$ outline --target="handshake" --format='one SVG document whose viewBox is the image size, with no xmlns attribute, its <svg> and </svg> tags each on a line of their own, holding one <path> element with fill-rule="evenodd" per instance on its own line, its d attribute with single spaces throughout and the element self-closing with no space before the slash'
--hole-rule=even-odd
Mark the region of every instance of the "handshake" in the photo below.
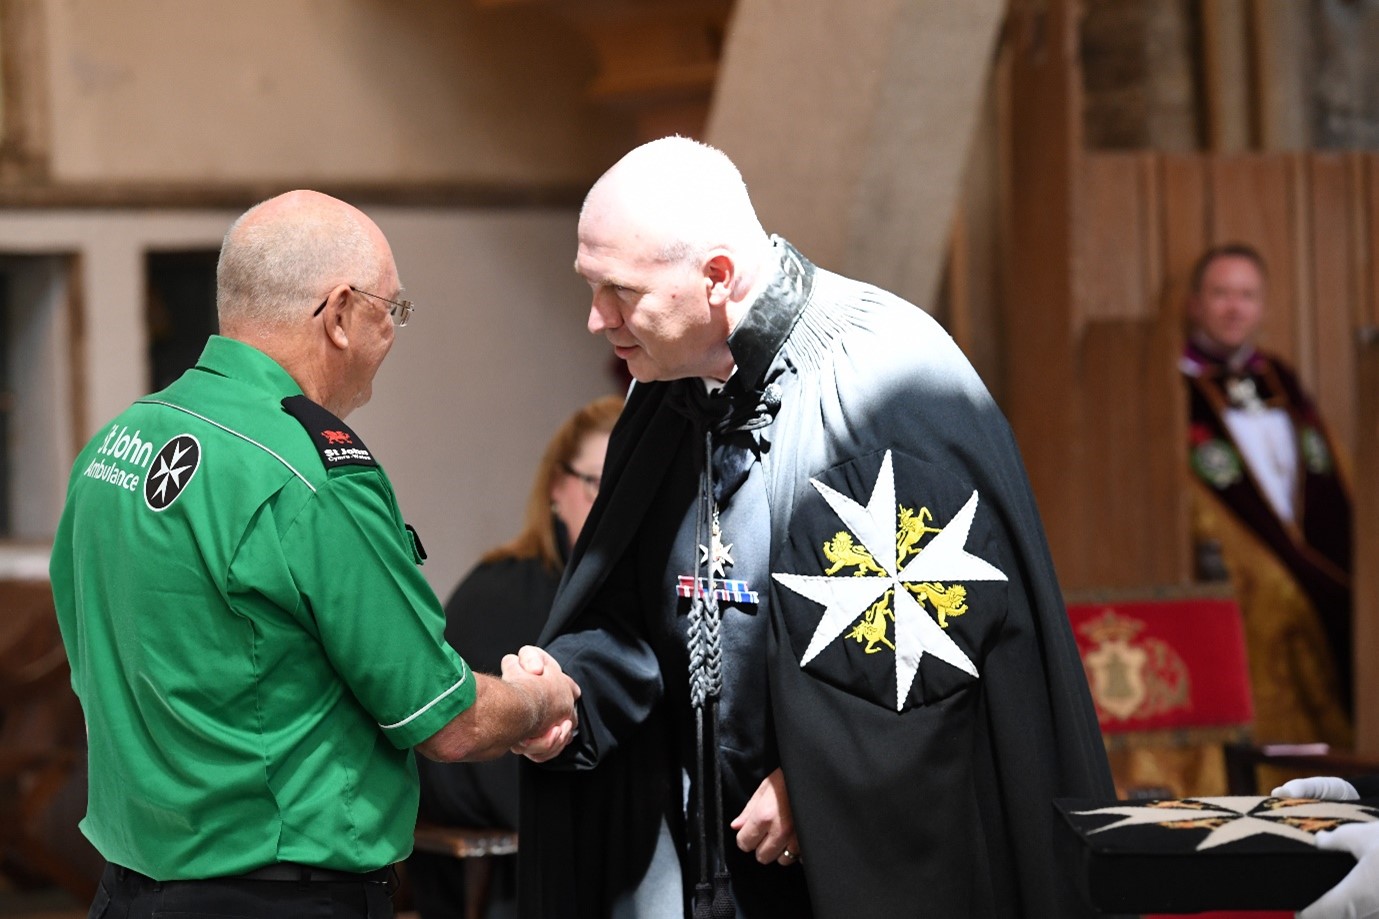
<svg viewBox="0 0 1379 919">
<path fill-rule="evenodd" d="M 557 756 L 576 734 L 578 720 L 575 705 L 581 691 L 576 683 L 564 674 L 558 662 L 541 648 L 525 646 L 515 654 L 506 655 L 501 662 L 501 678 L 475 672 L 476 694 L 474 703 L 434 734 L 417 745 L 418 752 L 439 762 L 477 761 L 495 758 L 509 751 L 525 755 L 539 763 Z"/>
<path fill-rule="evenodd" d="M 564 674 L 558 662 L 540 647 L 524 646 L 515 654 L 507 654 L 501 661 L 501 681 L 528 698 L 532 726 L 529 735 L 511 745 L 510 752 L 528 757 L 533 762 L 544 762 L 558 755 L 569 743 L 577 731 L 579 721 L 574 704 L 580 696 L 580 688 L 570 677 Z"/>
</svg>

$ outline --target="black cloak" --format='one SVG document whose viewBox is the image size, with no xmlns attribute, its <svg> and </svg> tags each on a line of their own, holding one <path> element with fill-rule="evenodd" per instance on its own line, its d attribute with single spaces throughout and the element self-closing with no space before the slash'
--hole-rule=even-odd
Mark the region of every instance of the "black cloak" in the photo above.
<svg viewBox="0 0 1379 919">
<path fill-rule="evenodd" d="M 1077 892 L 1073 866 L 1056 844 L 1054 798 L 1110 799 L 1114 795 L 1095 715 L 1027 478 L 1008 424 L 953 341 L 927 314 L 891 294 L 819 269 L 779 238 L 780 272 L 728 339 L 738 370 L 724 390 L 740 416 L 771 416 L 749 431 L 753 475 L 765 485 L 770 579 L 757 581 L 767 622 L 761 647 L 750 650 L 765 672 L 767 737 L 755 768 L 783 767 L 800 842 L 802 862 L 777 876 L 803 869 L 814 914 L 821 917 L 980 916 L 1068 917 L 1092 913 Z M 670 632 L 652 613 L 686 564 L 670 555 L 683 522 L 659 519 L 668 495 L 693 494 L 695 421 L 681 409 L 704 384 L 692 379 L 634 386 L 610 442 L 600 494 L 572 558 L 542 640 L 583 688 L 578 742 L 546 768 L 524 764 L 519 882 L 524 917 L 600 916 L 644 872 L 663 812 L 681 834 L 681 777 L 671 756 L 687 710 L 674 700 L 686 674 L 668 671 L 651 642 Z"/>
</svg>

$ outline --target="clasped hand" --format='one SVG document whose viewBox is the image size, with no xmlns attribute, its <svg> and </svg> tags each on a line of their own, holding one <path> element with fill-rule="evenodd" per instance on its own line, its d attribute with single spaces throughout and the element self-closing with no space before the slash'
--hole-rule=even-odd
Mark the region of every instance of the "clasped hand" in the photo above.
<svg viewBox="0 0 1379 919">
<path fill-rule="evenodd" d="M 564 674 L 558 662 L 542 648 L 524 645 L 516 654 L 505 655 L 501 663 L 501 676 L 504 681 L 528 690 L 540 701 L 541 718 L 538 732 L 511 747 L 511 752 L 526 756 L 534 762 L 545 762 L 561 753 L 576 733 L 578 721 L 575 705 L 581 691 L 573 679 Z"/>
</svg>

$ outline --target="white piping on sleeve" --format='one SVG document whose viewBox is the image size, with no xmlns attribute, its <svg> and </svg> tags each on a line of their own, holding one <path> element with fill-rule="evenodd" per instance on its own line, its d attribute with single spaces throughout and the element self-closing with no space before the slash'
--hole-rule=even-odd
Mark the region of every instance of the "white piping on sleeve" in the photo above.
<svg viewBox="0 0 1379 919">
<path fill-rule="evenodd" d="M 386 725 L 378 725 L 384 730 L 390 730 L 404 726 L 423 714 L 451 694 L 467 681 L 471 672 L 466 664 L 465 674 L 460 680 L 408 717 L 395 723 Z"/>
</svg>

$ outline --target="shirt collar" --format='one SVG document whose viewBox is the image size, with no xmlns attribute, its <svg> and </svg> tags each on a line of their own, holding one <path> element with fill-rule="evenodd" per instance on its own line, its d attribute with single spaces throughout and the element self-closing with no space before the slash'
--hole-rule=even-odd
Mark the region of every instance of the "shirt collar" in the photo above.
<svg viewBox="0 0 1379 919">
<path fill-rule="evenodd" d="M 278 397 L 302 394 L 302 389 L 287 371 L 272 358 L 258 349 L 244 342 L 219 335 L 211 335 L 196 365 L 197 369 L 240 381 Z"/>
</svg>

